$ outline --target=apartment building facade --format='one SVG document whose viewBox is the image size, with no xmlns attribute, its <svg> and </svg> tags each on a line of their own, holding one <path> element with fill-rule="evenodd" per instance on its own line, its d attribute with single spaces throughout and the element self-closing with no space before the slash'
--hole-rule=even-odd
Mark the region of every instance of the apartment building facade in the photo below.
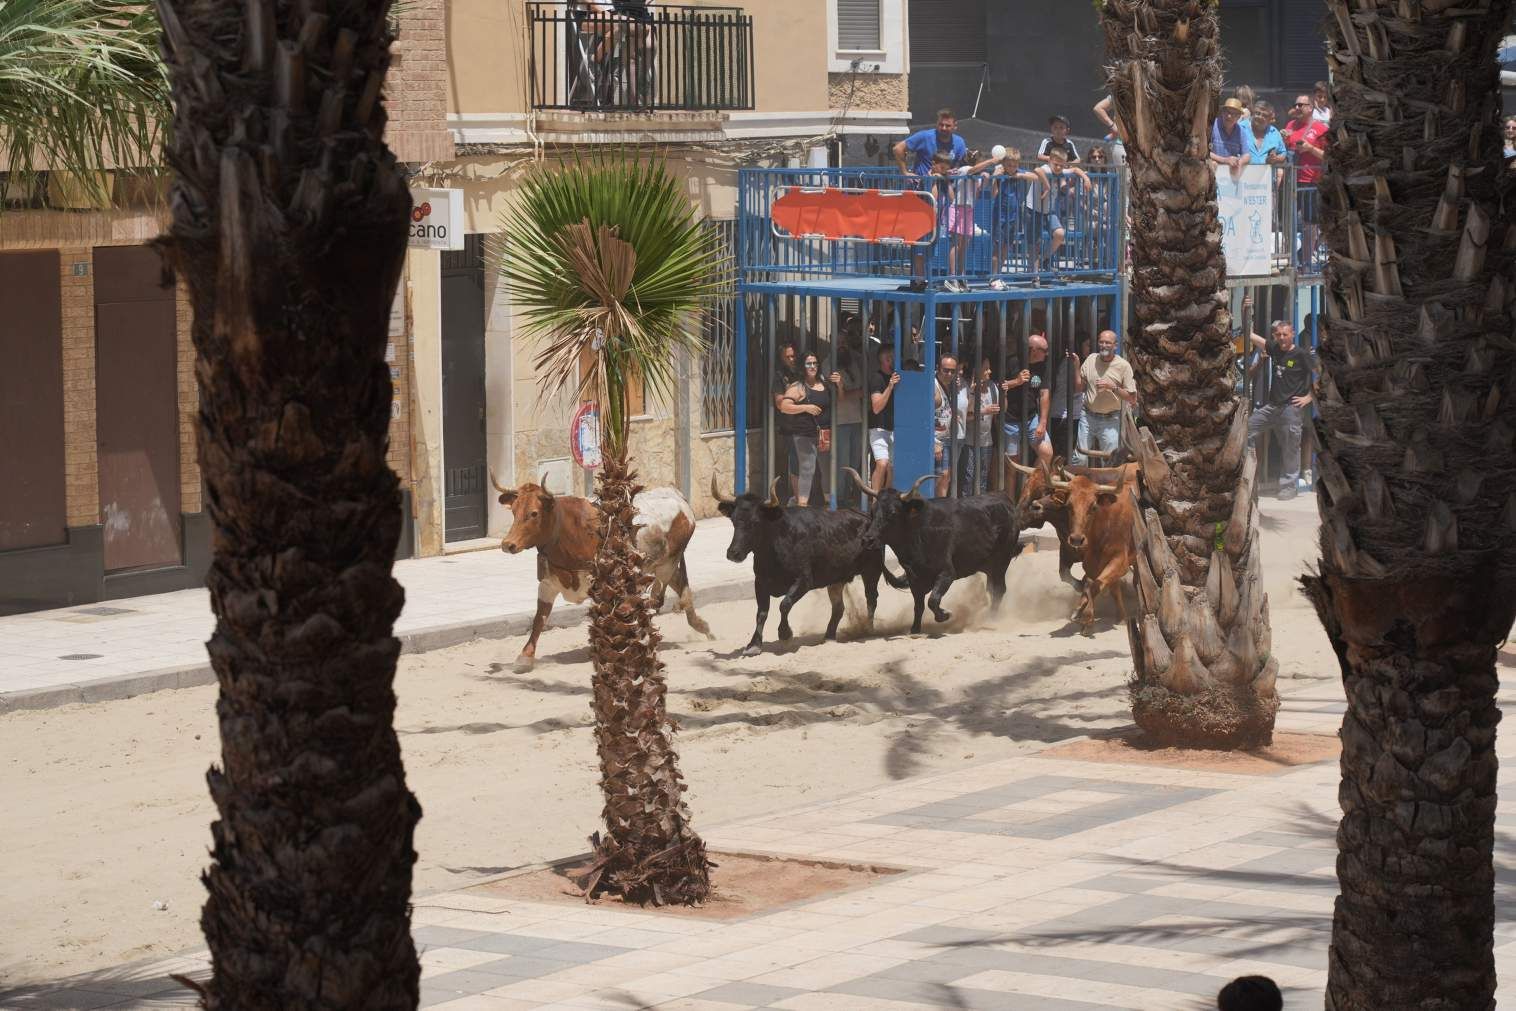
<svg viewBox="0 0 1516 1011">
<path fill-rule="evenodd" d="M 419 0 L 405 9 L 388 86 L 389 143 L 420 186 L 446 190 L 462 207 L 463 248 L 412 248 L 393 308 L 387 353 L 394 385 L 389 458 L 402 483 L 406 523 L 396 554 L 407 557 L 478 545 L 505 532 L 510 518 L 489 487 L 490 471 L 506 485 L 546 475 L 555 491 L 588 490 L 589 473 L 574 466 L 568 444 L 574 398 L 541 393 L 530 347 L 515 337 L 512 308 L 483 252 L 523 174 L 533 164 L 601 150 L 666 158 L 711 227 L 731 231 L 738 167 L 841 158 L 843 144 L 876 147 L 900 135 L 907 121 L 907 0 L 769 0 L 753 10 L 706 3 L 648 7 L 652 26 L 632 44 L 618 12 L 611 72 L 588 66 L 580 4 L 484 0 Z M 63 172 L 47 177 L 45 198 L 11 202 L 0 216 L 0 306 L 0 468 L 9 484 L 0 498 L 0 614 L 97 602 L 201 585 L 209 563 L 210 537 L 193 434 L 197 402 L 187 296 L 148 245 L 163 227 L 162 206 L 122 172 L 111 206 L 95 206 Z M 635 458 L 644 484 L 680 486 L 706 516 L 710 474 L 732 477 L 730 306 L 702 322 L 713 345 L 706 355 L 680 363 L 681 382 L 671 402 L 647 402 L 633 424 Z"/>
</svg>

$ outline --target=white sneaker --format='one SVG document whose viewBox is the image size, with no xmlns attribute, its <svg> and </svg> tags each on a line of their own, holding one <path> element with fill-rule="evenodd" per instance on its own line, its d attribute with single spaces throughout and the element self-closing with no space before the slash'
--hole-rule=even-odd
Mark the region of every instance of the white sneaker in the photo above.
<svg viewBox="0 0 1516 1011">
<path fill-rule="evenodd" d="M 1003 291 L 1008 289 L 1008 286 L 1005 281 L 999 278 L 996 278 L 990 282 L 990 288 L 997 291 Z"/>
</svg>

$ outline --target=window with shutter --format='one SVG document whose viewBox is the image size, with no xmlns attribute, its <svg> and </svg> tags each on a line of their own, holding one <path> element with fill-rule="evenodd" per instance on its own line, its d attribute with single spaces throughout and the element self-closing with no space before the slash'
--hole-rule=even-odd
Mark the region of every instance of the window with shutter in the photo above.
<svg viewBox="0 0 1516 1011">
<path fill-rule="evenodd" d="M 987 9 L 985 0 L 912 0 L 909 9 L 910 42 L 912 63 L 918 65 L 955 64 L 978 64 L 988 61 L 986 21 Z"/>
<path fill-rule="evenodd" d="M 877 51 L 881 50 L 881 0 L 837 0 L 837 29 L 838 49 L 845 51 Z"/>
</svg>

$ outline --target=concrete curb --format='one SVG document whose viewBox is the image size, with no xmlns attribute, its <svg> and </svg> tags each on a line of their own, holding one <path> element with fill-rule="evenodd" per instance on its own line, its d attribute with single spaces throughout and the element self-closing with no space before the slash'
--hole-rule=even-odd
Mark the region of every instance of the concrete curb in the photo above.
<svg viewBox="0 0 1516 1011">
<path fill-rule="evenodd" d="M 215 674 L 208 662 L 98 678 L 45 688 L 0 693 L 0 714 L 24 710 L 43 710 L 71 704 L 116 701 L 159 691 L 202 686 L 216 682 Z M 402 654 L 425 653 L 480 639 L 500 639 L 527 635 L 535 615 L 535 611 L 509 614 L 494 619 L 435 626 L 399 634 Z M 702 587 L 696 595 L 697 607 L 752 598 L 751 577 Z M 589 613 L 586 605 L 556 608 L 548 621 L 549 627 L 565 627 L 581 623 Z"/>
</svg>

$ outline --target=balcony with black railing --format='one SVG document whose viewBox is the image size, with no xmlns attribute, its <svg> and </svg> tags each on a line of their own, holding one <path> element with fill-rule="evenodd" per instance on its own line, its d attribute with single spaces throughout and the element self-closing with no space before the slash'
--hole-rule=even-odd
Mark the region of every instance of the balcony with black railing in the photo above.
<svg viewBox="0 0 1516 1011">
<path fill-rule="evenodd" d="M 740 8 L 629 3 L 569 2 L 532 2 L 527 4 L 531 101 L 533 109 L 611 113 L 717 112 L 754 109 L 753 18 Z"/>
</svg>

